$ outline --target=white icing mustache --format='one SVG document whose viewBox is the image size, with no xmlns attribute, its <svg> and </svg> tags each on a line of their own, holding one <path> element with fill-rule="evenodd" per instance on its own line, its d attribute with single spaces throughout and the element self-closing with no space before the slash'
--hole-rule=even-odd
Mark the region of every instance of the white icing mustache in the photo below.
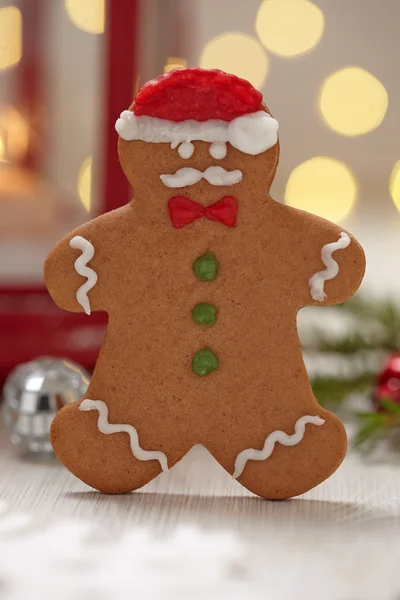
<svg viewBox="0 0 400 600">
<path fill-rule="evenodd" d="M 212 185 L 218 186 L 233 185 L 240 182 L 243 176 L 242 172 L 239 170 L 228 171 L 220 166 L 210 166 L 203 172 L 197 169 L 189 167 L 180 168 L 173 174 L 163 174 L 159 176 L 165 186 L 173 188 L 179 188 L 188 186 L 196 183 L 203 179 L 207 181 Z"/>
</svg>

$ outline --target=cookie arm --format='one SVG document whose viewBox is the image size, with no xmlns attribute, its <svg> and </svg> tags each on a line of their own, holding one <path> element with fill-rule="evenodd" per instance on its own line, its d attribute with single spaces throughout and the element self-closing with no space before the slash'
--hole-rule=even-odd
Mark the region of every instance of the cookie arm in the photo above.
<svg viewBox="0 0 400 600">
<path fill-rule="evenodd" d="M 124 220 L 126 207 L 100 216 L 82 225 L 66 236 L 51 250 L 46 259 L 44 267 L 44 275 L 47 288 L 54 301 L 59 307 L 71 312 L 85 312 L 89 314 L 94 311 L 107 310 L 113 295 L 113 283 L 106 274 L 112 272 L 110 264 L 113 260 L 113 239 L 118 238 L 118 233 Z"/>
<path fill-rule="evenodd" d="M 275 218 L 280 224 L 279 243 L 284 253 L 285 261 L 289 263 L 288 274 L 289 293 L 297 309 L 306 306 L 335 305 L 343 302 L 350 298 L 360 286 L 365 270 L 365 256 L 362 248 L 356 239 L 343 228 L 324 219 L 303 211 L 277 203 L 275 209 Z"/>
</svg>

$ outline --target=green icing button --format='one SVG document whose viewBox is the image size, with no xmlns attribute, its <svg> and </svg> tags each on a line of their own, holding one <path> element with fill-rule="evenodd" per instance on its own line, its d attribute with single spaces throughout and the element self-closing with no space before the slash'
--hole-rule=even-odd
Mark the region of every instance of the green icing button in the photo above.
<svg viewBox="0 0 400 600">
<path fill-rule="evenodd" d="M 201 281 L 208 282 L 212 281 L 216 278 L 218 270 L 218 262 L 215 257 L 212 253 L 205 253 L 196 259 L 193 265 L 193 271 L 196 277 Z"/>
<path fill-rule="evenodd" d="M 194 373 L 201 377 L 202 377 L 208 374 L 212 371 L 218 368 L 218 360 L 217 358 L 210 348 L 205 348 L 196 353 L 192 361 L 192 369 Z"/>
<path fill-rule="evenodd" d="M 192 319 L 196 324 L 203 325 L 209 327 L 213 326 L 216 322 L 216 307 L 211 304 L 207 303 L 198 303 L 193 309 L 191 315 L 192 315 Z"/>
</svg>

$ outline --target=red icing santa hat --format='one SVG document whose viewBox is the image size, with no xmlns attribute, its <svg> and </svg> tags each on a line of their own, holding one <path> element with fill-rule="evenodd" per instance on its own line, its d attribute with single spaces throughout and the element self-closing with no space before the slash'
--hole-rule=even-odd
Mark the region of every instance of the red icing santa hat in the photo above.
<svg viewBox="0 0 400 600">
<path fill-rule="evenodd" d="M 247 81 L 238 77 L 219 70 L 196 69 L 178 69 L 160 76 L 146 83 L 142 86 L 129 110 L 123 111 L 116 123 L 116 130 L 123 139 L 130 140 L 138 139 L 155 143 L 170 143 L 172 149 L 182 144 L 187 146 L 193 140 L 201 140 L 215 144 L 224 144 L 228 142 L 238 149 L 249 154 L 259 154 L 274 145 L 277 140 L 278 123 L 264 109 L 262 102 L 262 94 Z M 190 152 L 185 156 L 180 153 L 183 158 L 190 157 Z"/>
</svg>

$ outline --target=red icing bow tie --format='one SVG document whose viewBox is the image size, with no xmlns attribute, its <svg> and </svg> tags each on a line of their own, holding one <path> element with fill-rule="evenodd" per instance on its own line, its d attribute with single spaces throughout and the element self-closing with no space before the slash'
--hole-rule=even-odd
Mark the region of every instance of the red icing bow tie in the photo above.
<svg viewBox="0 0 400 600">
<path fill-rule="evenodd" d="M 212 205 L 206 207 L 183 196 L 174 196 L 168 200 L 168 209 L 173 227 L 177 228 L 181 228 L 191 223 L 195 220 L 204 217 L 210 220 L 219 222 L 229 227 L 235 226 L 236 222 L 237 202 L 232 196 L 226 196 Z"/>
</svg>

